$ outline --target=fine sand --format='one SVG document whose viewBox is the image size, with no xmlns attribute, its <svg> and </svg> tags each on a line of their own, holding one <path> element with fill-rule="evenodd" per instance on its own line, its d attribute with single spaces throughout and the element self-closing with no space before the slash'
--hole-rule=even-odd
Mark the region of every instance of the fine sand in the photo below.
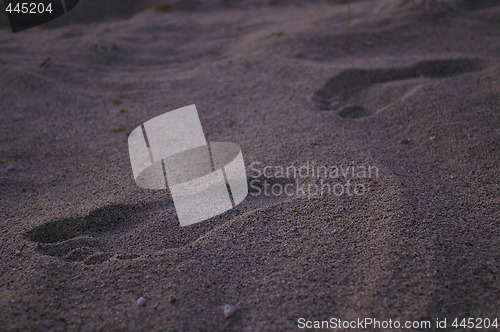
<svg viewBox="0 0 500 332">
<path fill-rule="evenodd" d="M 353 0 L 349 1 L 173 1 L 156 5 L 154 1 L 84 0 L 66 16 L 44 26 L 13 34 L 0 16 L 0 210 L 0 330 L 190 331 L 194 330 L 285 331 L 297 329 L 298 318 L 313 320 L 372 318 L 383 320 L 432 320 L 438 318 L 499 317 L 499 196 L 500 4 L 496 1 Z M 135 185 L 128 155 L 127 134 L 145 121 L 170 110 L 196 103 L 207 140 L 235 142 L 241 146 L 249 174 L 258 180 L 250 195 L 234 210 L 192 226 L 180 228 L 169 192 L 144 190 Z M 259 176 L 257 168 L 310 165 L 356 167 L 363 165 L 378 167 L 378 174 L 327 179 L 331 184 L 353 182 L 369 190 L 362 195 L 264 195 L 264 184 L 282 186 L 294 181 L 273 172 Z M 235 314 L 226 319 L 222 310 L 225 303 L 235 306 Z M 303 183 L 318 184 L 321 179 L 307 176 Z"/>
</svg>

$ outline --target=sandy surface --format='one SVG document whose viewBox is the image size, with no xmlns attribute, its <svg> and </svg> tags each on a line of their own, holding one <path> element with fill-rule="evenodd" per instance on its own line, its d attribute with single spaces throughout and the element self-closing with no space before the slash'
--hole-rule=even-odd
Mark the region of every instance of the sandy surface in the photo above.
<svg viewBox="0 0 500 332">
<path fill-rule="evenodd" d="M 215 330 L 266 331 L 295 329 L 300 316 L 310 320 L 374 318 L 398 320 L 426 320 L 499 316 L 499 184 L 500 6 L 493 1 L 441 1 L 352 1 L 348 50 L 346 36 L 347 4 L 333 1 L 222 1 L 183 1 L 163 11 L 154 9 L 153 2 L 113 1 L 83 0 L 70 14 L 44 27 L 13 34 L 6 28 L 0 31 L 0 307 L 0 330 Z M 379 177 L 355 179 L 370 189 L 365 195 L 277 196 L 251 195 L 233 211 L 196 225 L 180 229 L 171 197 L 166 192 L 143 190 L 135 185 L 128 156 L 127 133 L 151 117 L 195 102 L 208 140 L 239 143 L 247 165 L 258 162 L 263 166 L 316 165 L 372 165 L 379 168 Z M 221 309 L 226 302 L 236 307 L 235 314 L 226 320 Z M 289 181 L 276 176 L 264 179 L 273 185 Z M 143 307 L 136 304 L 140 296 L 148 300 Z"/>
</svg>

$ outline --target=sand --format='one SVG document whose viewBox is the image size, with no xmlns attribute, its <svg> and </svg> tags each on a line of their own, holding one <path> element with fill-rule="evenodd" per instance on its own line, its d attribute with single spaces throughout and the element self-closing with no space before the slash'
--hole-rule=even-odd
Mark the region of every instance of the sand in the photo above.
<svg viewBox="0 0 500 332">
<path fill-rule="evenodd" d="M 432 320 L 437 318 L 498 317 L 499 265 L 499 140 L 500 6 L 494 1 L 352 1 L 351 5 L 337 1 L 180 1 L 158 11 L 152 2 L 86 0 L 79 4 L 70 14 L 46 25 L 14 34 L 4 24 L 0 34 L 0 311 L 0 330 L 67 330 L 286 331 L 297 329 L 299 317 L 310 320 L 373 318 L 399 320 Z M 249 174 L 263 166 L 317 165 L 374 166 L 380 170 L 378 176 L 351 179 L 369 189 L 364 195 L 251 195 L 232 211 L 196 225 L 180 228 L 171 196 L 165 191 L 146 191 L 135 185 L 128 155 L 127 134 L 143 122 L 165 112 L 195 103 L 208 140 L 235 142 L 241 146 Z M 291 182 L 275 174 L 264 179 L 273 186 Z M 234 305 L 235 313 L 225 318 L 224 304 Z M 328 180 L 345 184 L 346 178 Z M 317 177 L 304 182 L 318 183 Z"/>
</svg>

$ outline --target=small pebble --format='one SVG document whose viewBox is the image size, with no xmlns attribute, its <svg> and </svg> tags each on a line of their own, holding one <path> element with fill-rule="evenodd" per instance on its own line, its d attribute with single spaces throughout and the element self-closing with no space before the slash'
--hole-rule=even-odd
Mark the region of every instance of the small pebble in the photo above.
<svg viewBox="0 0 500 332">
<path fill-rule="evenodd" d="M 399 144 L 404 145 L 406 145 L 410 143 L 410 140 L 408 139 L 401 139 L 399 142 Z"/>
<path fill-rule="evenodd" d="M 20 250 L 16 250 L 15 253 L 16 256 L 20 256 L 21 255 L 21 251 Z"/>
<path fill-rule="evenodd" d="M 228 304 L 227 304 L 225 305 L 224 306 L 224 310 L 223 310 L 225 319 L 226 318 L 229 318 L 234 315 L 235 311 L 235 309 L 232 305 Z"/>
<path fill-rule="evenodd" d="M 434 141 L 436 137 L 434 136 L 433 136 L 429 137 L 430 142 L 431 141 Z"/>
<path fill-rule="evenodd" d="M 94 190 L 92 192 L 93 195 L 97 194 L 97 192 L 98 191 Z"/>
<path fill-rule="evenodd" d="M 8 165 L 6 169 L 8 171 L 14 171 L 15 170 L 15 166 L 13 165 Z"/>
<path fill-rule="evenodd" d="M 140 306 L 144 306 L 146 304 L 147 300 L 145 298 L 141 297 L 137 300 L 137 305 Z"/>
</svg>

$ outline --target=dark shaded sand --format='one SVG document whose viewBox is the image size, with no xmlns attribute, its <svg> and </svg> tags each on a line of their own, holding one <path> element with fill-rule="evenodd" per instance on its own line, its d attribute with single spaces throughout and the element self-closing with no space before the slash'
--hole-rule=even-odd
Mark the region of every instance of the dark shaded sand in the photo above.
<svg viewBox="0 0 500 332">
<path fill-rule="evenodd" d="M 12 35 L 5 25 L 0 33 L 0 299 L 0 331 L 21 330 L 200 330 L 275 331 L 296 329 L 300 316 L 310 320 L 373 318 L 399 320 L 426 320 L 499 316 L 499 179 L 500 5 L 494 1 L 351 1 L 348 42 L 345 35 L 348 4 L 334 1 L 181 1 L 154 9 L 154 1 L 83 1 L 67 16 L 42 27 Z M 246 164 L 277 165 L 372 165 L 380 168 L 378 179 L 357 179 L 370 189 L 361 196 L 249 196 L 239 207 L 225 214 L 186 228 L 179 228 L 173 202 L 167 192 L 142 190 L 134 184 L 128 156 L 127 133 L 151 117 L 195 102 L 208 140 L 237 142 L 242 148 Z M 237 308 L 232 318 L 224 319 L 223 305 L 227 303 Z M 286 184 L 289 179 L 267 178 L 270 184 Z M 147 300 L 145 306 L 136 305 L 140 296 Z"/>
</svg>

